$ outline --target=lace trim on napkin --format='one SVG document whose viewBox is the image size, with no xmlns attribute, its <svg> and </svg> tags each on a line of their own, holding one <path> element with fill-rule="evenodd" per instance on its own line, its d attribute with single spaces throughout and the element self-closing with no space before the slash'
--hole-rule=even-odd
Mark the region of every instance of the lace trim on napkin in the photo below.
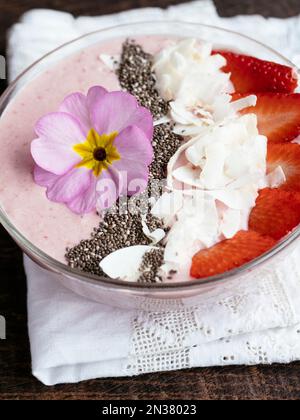
<svg viewBox="0 0 300 420">
<path fill-rule="evenodd" d="M 127 375 L 134 375 L 156 371 L 162 371 L 189 368 L 199 364 L 194 360 L 203 352 L 207 353 L 213 348 L 214 358 L 211 364 L 225 365 L 234 364 L 236 360 L 240 360 L 241 351 L 235 342 L 243 343 L 242 351 L 250 364 L 261 363 L 269 363 L 268 348 L 274 346 L 274 338 L 270 335 L 269 342 L 265 344 L 265 337 L 260 344 L 252 338 L 252 331 L 261 331 L 268 328 L 284 327 L 295 324 L 299 321 L 296 316 L 284 286 L 284 272 L 278 264 L 277 268 L 261 269 L 253 279 L 253 274 L 229 285 L 221 285 L 212 291 L 198 297 L 199 304 L 188 308 L 184 306 L 184 301 L 175 299 L 168 302 L 157 299 L 145 300 L 143 305 L 157 306 L 158 312 L 142 312 L 135 316 L 132 322 L 131 350 L 125 370 Z M 289 267 L 299 282 L 299 274 L 293 259 L 289 261 Z M 272 313 L 268 314 L 269 324 L 265 326 L 264 307 L 272 308 Z M 179 309 L 168 311 L 168 306 Z M 236 348 L 237 353 L 231 350 Z M 260 311 L 261 317 L 257 316 Z"/>
<path fill-rule="evenodd" d="M 162 313 L 143 313 L 135 317 L 133 321 L 133 332 L 132 341 L 133 353 L 130 357 L 126 369 L 130 375 L 157 371 L 172 370 L 186 368 L 190 368 L 190 349 L 184 346 L 185 339 L 187 334 L 201 330 L 202 327 L 198 325 L 193 307 L 172 312 Z"/>
</svg>

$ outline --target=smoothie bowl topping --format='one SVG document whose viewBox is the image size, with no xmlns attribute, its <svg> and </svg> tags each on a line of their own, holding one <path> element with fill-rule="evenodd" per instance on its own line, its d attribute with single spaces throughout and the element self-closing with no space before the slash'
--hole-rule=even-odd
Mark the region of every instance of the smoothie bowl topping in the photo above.
<svg viewBox="0 0 300 420">
<path fill-rule="evenodd" d="M 152 116 L 146 108 L 139 106 L 135 98 L 127 92 L 108 92 L 100 86 L 91 87 L 86 96 L 80 93 L 75 93 L 68 96 L 60 106 L 59 112 L 49 114 L 40 119 L 37 123 L 35 129 L 38 138 L 31 143 L 31 152 L 36 165 L 34 175 L 36 183 L 47 188 L 47 196 L 49 200 L 66 204 L 74 213 L 83 214 L 95 210 L 97 203 L 100 208 L 111 207 L 120 195 L 132 193 L 131 180 L 139 181 L 141 189 L 145 189 L 149 174 L 148 167 L 153 159 L 153 151 L 151 143 L 153 132 Z"/>
<path fill-rule="evenodd" d="M 35 125 L 36 138 L 31 141 L 31 161 L 34 165 L 32 185 L 35 191 L 54 212 L 59 208 L 64 217 L 71 220 L 75 230 L 82 229 L 79 240 L 65 241 L 65 259 L 70 267 L 94 274 L 139 283 L 172 282 L 205 278 L 227 272 L 252 261 L 270 250 L 300 224 L 300 97 L 296 72 L 290 67 L 215 48 L 208 43 L 194 39 L 169 39 L 162 40 L 158 47 L 148 47 L 145 41 L 122 40 L 110 56 L 109 48 L 98 53 L 99 83 L 87 84 L 76 93 L 71 89 L 54 111 L 41 114 Z M 96 68 L 93 62 L 90 78 L 95 81 Z M 96 58 L 94 46 L 90 57 Z"/>
</svg>

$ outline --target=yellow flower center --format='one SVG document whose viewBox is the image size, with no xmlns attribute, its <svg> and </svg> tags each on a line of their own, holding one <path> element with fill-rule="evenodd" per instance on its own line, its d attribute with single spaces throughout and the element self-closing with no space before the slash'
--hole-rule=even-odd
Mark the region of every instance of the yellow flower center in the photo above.
<svg viewBox="0 0 300 420">
<path fill-rule="evenodd" d="M 75 166 L 80 167 L 85 167 L 93 171 L 94 175 L 97 177 L 101 174 L 102 170 L 107 170 L 109 166 L 115 161 L 120 159 L 121 157 L 116 147 L 113 143 L 119 132 L 113 132 L 109 134 L 105 134 L 99 135 L 95 129 L 91 129 L 88 134 L 85 142 L 77 144 L 72 149 L 82 157 L 82 161 Z"/>
</svg>

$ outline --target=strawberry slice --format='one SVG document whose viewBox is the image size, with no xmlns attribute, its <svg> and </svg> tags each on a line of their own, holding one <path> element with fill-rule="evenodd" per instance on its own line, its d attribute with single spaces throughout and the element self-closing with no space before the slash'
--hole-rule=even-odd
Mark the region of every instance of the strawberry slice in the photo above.
<svg viewBox="0 0 300 420">
<path fill-rule="evenodd" d="M 263 235 L 267 235 L 277 240 L 282 238 L 293 230 L 300 222 L 300 193 L 296 192 L 284 191 L 280 189 L 271 189 L 267 188 L 260 191 L 256 204 L 250 215 L 249 222 L 249 228 Z"/>
<path fill-rule="evenodd" d="M 195 278 L 204 278 L 215 275 L 221 274 L 241 266 L 253 260 L 269 250 L 276 244 L 275 240 L 267 236 L 265 236 L 253 231 L 240 231 L 231 239 L 223 241 L 208 249 L 202 250 L 195 255 L 192 260 L 192 265 L 190 271 L 190 275 Z"/>
<path fill-rule="evenodd" d="M 223 69 L 224 72 L 231 73 L 231 80 L 237 93 L 275 92 L 292 93 L 296 89 L 298 82 L 293 69 L 287 66 L 263 60 L 253 57 L 245 55 L 232 53 L 227 51 L 214 51 L 213 54 L 220 54 L 227 60 L 227 64 Z"/>
<path fill-rule="evenodd" d="M 300 145 L 296 144 L 288 143 L 283 144 L 268 144 L 267 163 L 267 169 L 269 173 L 271 172 L 279 166 L 281 166 L 285 174 L 286 178 L 286 182 L 282 185 L 280 187 L 281 190 L 292 191 L 296 191 L 300 192 Z"/>
<path fill-rule="evenodd" d="M 250 113 L 254 113 L 257 115 L 259 132 L 267 137 L 270 142 L 275 143 L 281 143 L 293 140 L 300 135 L 300 94 L 286 94 L 262 93 L 257 95 L 257 103 L 255 107 L 250 107 L 246 108 L 240 112 L 243 115 Z M 236 100 L 246 95 L 240 95 L 233 95 L 233 100 Z"/>
</svg>

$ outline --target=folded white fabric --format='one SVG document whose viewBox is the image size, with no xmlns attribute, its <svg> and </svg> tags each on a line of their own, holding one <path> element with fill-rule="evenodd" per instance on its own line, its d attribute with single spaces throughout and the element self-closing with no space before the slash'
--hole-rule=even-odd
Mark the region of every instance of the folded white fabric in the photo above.
<svg viewBox="0 0 300 420">
<path fill-rule="evenodd" d="M 150 372 L 204 366 L 243 364 L 268 364 L 276 362 L 285 363 L 300 359 L 300 271 L 298 262 L 300 251 L 298 248 L 277 270 L 266 272 L 263 278 L 252 278 L 233 288 L 224 287 L 217 297 L 205 295 L 191 308 L 183 307 L 173 312 L 146 312 L 114 308 L 90 301 L 74 294 L 61 285 L 54 274 L 45 271 L 27 258 L 24 259 L 28 283 L 28 312 L 33 374 L 47 385 L 65 382 L 75 382 L 92 378 L 115 376 L 127 376 Z"/>
<path fill-rule="evenodd" d="M 27 258 L 24 259 L 28 285 L 28 316 L 33 374 L 45 384 L 50 385 L 108 376 L 129 376 L 148 372 L 204 366 L 239 364 L 252 364 L 280 362 L 285 363 L 300 359 L 300 273 L 298 248 L 282 265 L 271 272 L 266 271 L 262 278 L 253 278 L 247 283 L 239 284 L 234 288 L 226 288 L 217 296 L 205 296 L 191 308 L 184 307 L 176 312 L 152 313 L 124 310 L 101 305 L 78 296 L 63 287 L 53 274 L 44 271 Z M 166 19 L 182 19 L 225 27 L 253 36 L 275 48 L 293 60 L 296 64 L 300 64 L 300 48 L 297 41 L 300 35 L 300 16 L 284 20 L 274 19 L 266 20 L 258 16 L 241 16 L 230 19 L 221 19 L 217 14 L 213 4 L 210 0 L 204 0 L 171 7 L 166 10 L 156 8 L 135 10 L 109 16 L 72 18 L 69 14 L 47 10 L 37 10 L 29 12 L 10 31 L 8 42 L 10 76 L 11 80 L 36 59 L 62 43 L 92 30 L 135 21 Z"/>
<path fill-rule="evenodd" d="M 36 60 L 45 54 L 66 42 L 76 38 L 82 34 L 116 25 L 141 21 L 174 20 L 182 20 L 190 22 L 196 22 L 214 25 L 239 32 L 254 38 L 277 50 L 290 59 L 300 67 L 300 49 L 299 45 L 300 29 L 300 16 L 293 17 L 288 19 L 280 19 L 274 18 L 266 19 L 261 16 L 239 16 L 232 18 L 222 18 L 218 16 L 212 0 L 200 0 L 169 7 L 165 10 L 158 8 L 147 8 L 132 10 L 115 14 L 96 17 L 81 17 L 75 18 L 67 13 L 44 9 L 37 9 L 25 13 L 19 22 L 12 27 L 8 39 L 9 74 L 11 80 L 13 79 Z"/>
</svg>

